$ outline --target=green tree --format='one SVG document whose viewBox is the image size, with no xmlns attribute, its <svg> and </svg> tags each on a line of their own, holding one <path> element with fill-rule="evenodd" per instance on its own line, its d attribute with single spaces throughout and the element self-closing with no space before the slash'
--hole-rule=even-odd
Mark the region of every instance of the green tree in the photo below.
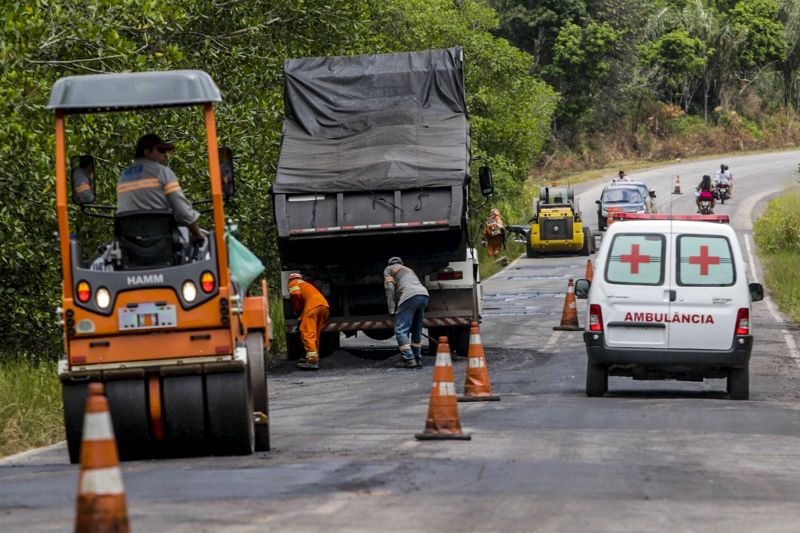
<svg viewBox="0 0 800 533">
<path fill-rule="evenodd" d="M 644 49 L 644 60 L 655 66 L 662 72 L 662 81 L 671 95 L 678 94 L 685 111 L 688 111 L 695 85 L 701 78 L 705 66 L 707 62 L 707 52 L 704 42 L 697 38 L 691 37 L 686 30 L 678 29 L 667 33 Z"/>
</svg>

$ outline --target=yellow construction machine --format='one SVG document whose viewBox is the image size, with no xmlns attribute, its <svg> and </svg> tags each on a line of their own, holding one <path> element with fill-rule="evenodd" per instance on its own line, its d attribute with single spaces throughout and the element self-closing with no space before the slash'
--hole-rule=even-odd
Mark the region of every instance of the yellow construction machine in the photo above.
<svg viewBox="0 0 800 533">
<path fill-rule="evenodd" d="M 588 255 L 595 250 L 594 240 L 589 227 L 583 223 L 579 208 L 575 204 L 573 187 L 541 187 L 539 198 L 533 202 L 533 215 L 527 242 L 527 257 L 531 258 L 536 257 L 544 253 L 579 253 L 583 255 Z"/>
</svg>

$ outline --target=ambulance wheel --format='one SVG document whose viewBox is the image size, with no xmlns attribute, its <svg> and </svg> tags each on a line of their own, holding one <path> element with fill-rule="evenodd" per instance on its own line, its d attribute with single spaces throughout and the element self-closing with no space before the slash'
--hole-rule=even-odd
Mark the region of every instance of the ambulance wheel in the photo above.
<svg viewBox="0 0 800 533">
<path fill-rule="evenodd" d="M 448 336 L 451 353 L 454 352 L 463 357 L 467 357 L 468 353 L 470 334 L 470 325 L 465 326 L 459 326 L 451 328 Z"/>
<path fill-rule="evenodd" d="M 249 379 L 247 371 L 210 374 L 205 376 L 208 417 L 208 426 L 211 444 L 211 452 L 215 455 L 246 455 L 254 452 L 254 411 Z"/>
<path fill-rule="evenodd" d="M 66 382 L 62 384 L 62 393 L 64 420 L 66 437 L 69 459 L 72 464 L 77 464 L 80 460 L 80 451 L 82 436 L 83 419 L 85 412 L 86 400 L 88 393 L 88 382 Z"/>
<path fill-rule="evenodd" d="M 290 361 L 294 361 L 305 357 L 305 351 L 299 333 L 286 333 L 287 359 Z"/>
<path fill-rule="evenodd" d="M 248 368 L 254 421 L 255 451 L 270 451 L 270 444 L 268 398 L 268 387 L 266 373 L 266 365 L 263 348 L 263 334 L 259 332 L 249 333 L 246 341 L 248 354 Z"/>
<path fill-rule="evenodd" d="M 591 231 L 587 228 L 583 228 L 583 245 L 580 251 L 580 255 L 585 256 L 589 256 L 591 252 Z"/>
<path fill-rule="evenodd" d="M 330 355 L 341 347 L 341 336 L 339 331 L 334 332 L 322 333 L 320 340 L 320 349 L 319 353 L 320 357 L 325 357 Z"/>
<path fill-rule="evenodd" d="M 104 384 L 120 459 L 122 461 L 146 458 L 151 456 L 154 440 L 151 436 L 146 382 L 144 378 L 127 380 L 109 381 Z"/>
<path fill-rule="evenodd" d="M 749 400 L 749 366 L 742 368 L 731 368 L 727 380 L 727 389 L 731 400 Z"/>
<path fill-rule="evenodd" d="M 608 391 L 608 372 L 606 368 L 589 360 L 587 363 L 586 386 L 586 395 L 589 397 L 601 397 Z"/>
<path fill-rule="evenodd" d="M 173 456 L 185 456 L 202 455 L 206 453 L 205 425 L 205 407 L 202 375 L 183 375 L 181 376 L 165 376 L 162 381 L 162 392 L 164 427 L 164 438 L 166 446 L 166 454 Z"/>
</svg>

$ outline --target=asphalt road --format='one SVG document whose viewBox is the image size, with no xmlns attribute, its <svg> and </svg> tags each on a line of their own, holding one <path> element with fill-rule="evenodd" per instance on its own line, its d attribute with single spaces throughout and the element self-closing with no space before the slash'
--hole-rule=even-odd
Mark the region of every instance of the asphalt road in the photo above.
<svg viewBox="0 0 800 533">
<path fill-rule="evenodd" d="M 584 396 L 585 352 L 579 332 L 556 332 L 568 277 L 584 277 L 585 257 L 520 259 L 485 283 L 485 310 L 482 331 L 494 392 L 503 398 L 500 402 L 459 404 L 460 420 L 473 441 L 417 442 L 412 435 L 423 429 L 431 380 L 431 358 L 424 370 L 395 370 L 388 345 L 346 341 L 316 375 L 283 369 L 270 377 L 273 452 L 244 457 L 131 462 L 122 466 L 130 519 L 135 531 L 575 531 L 800 531 L 800 365 L 798 327 L 785 321 L 768 299 L 753 306 L 754 353 L 751 362 L 751 401 L 728 401 L 723 379 L 700 383 L 636 381 L 611 377 L 606 398 Z M 0 531 L 61 531 L 72 526 L 78 467 L 68 465 L 63 444 L 0 462 Z M 762 281 L 757 259 L 752 257 L 751 214 L 762 208 L 765 199 L 795 183 L 800 151 L 725 159 L 734 174 L 734 199 L 716 212 L 730 214 L 751 266 L 750 281 Z M 661 212 L 693 213 L 693 198 L 689 193 L 704 172 L 712 174 L 722 160 L 707 160 L 631 174 L 656 188 Z M 594 203 L 603 185 L 598 182 L 578 186 L 583 212 L 594 227 Z M 681 174 L 684 195 L 671 195 L 674 175 Z M 464 380 L 464 360 L 454 362 L 458 389 Z"/>
</svg>

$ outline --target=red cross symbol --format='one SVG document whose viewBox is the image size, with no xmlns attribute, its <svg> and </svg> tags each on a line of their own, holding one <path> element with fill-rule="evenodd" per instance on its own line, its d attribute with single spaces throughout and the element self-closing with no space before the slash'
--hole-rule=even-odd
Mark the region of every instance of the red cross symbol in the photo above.
<svg viewBox="0 0 800 533">
<path fill-rule="evenodd" d="M 700 245 L 700 256 L 689 256 L 689 263 L 691 264 L 700 265 L 700 275 L 705 276 L 709 275 L 709 265 L 716 265 L 720 264 L 720 257 L 716 256 L 709 256 L 708 253 L 709 248 L 708 245 Z"/>
<path fill-rule="evenodd" d="M 639 274 L 639 263 L 651 263 L 651 256 L 647 255 L 640 255 L 640 244 L 632 244 L 631 253 L 620 255 L 620 263 L 630 263 L 630 274 Z"/>
</svg>

